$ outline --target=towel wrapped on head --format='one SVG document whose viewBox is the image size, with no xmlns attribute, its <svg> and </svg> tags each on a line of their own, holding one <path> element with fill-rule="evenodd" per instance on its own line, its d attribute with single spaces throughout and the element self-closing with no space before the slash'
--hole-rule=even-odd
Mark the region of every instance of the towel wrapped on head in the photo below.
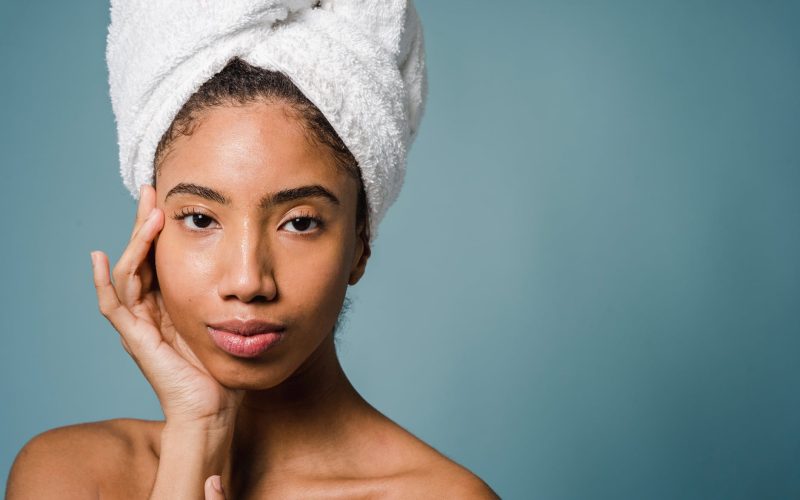
<svg viewBox="0 0 800 500">
<path fill-rule="evenodd" d="M 106 57 L 109 69 L 110 93 L 118 130 L 120 170 L 125 185 L 137 200 L 141 184 L 152 184 L 153 165 L 157 144 L 183 105 L 200 86 L 222 69 L 235 56 L 254 66 L 284 73 L 322 112 L 359 163 L 369 208 L 371 242 L 377 237 L 377 227 L 402 187 L 408 150 L 416 134 L 424 108 L 427 86 L 422 28 L 412 0 L 111 0 L 111 21 L 108 32 Z"/>
</svg>

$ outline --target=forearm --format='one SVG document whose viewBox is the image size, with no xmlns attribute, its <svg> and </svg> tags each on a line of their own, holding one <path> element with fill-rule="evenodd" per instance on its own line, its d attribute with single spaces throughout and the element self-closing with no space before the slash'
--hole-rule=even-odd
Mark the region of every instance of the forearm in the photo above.
<svg viewBox="0 0 800 500">
<path fill-rule="evenodd" d="M 211 475 L 228 473 L 233 430 L 233 426 L 197 424 L 193 425 L 172 425 L 168 422 L 162 431 L 160 459 L 155 481 L 149 500 L 196 500 L 204 498 L 203 487 L 205 479 Z"/>
</svg>

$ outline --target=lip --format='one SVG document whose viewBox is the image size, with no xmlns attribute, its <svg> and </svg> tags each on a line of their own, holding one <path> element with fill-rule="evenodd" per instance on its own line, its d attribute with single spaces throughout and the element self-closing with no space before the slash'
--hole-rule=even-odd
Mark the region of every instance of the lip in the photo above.
<svg viewBox="0 0 800 500">
<path fill-rule="evenodd" d="M 236 357 L 250 358 L 255 357 L 270 349 L 281 342 L 285 335 L 285 325 L 259 320 L 229 320 L 207 325 L 210 336 L 216 345 L 221 349 Z"/>
<path fill-rule="evenodd" d="M 215 330 L 229 332 L 244 336 L 250 336 L 262 333 L 276 332 L 280 332 L 286 329 L 284 325 L 263 320 L 254 319 L 246 320 L 233 319 L 214 323 L 209 323 L 207 326 Z"/>
</svg>

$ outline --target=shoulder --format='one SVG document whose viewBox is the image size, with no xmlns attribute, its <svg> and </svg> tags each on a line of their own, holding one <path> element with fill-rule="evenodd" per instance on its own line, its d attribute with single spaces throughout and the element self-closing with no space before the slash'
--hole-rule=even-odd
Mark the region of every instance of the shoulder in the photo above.
<svg viewBox="0 0 800 500">
<path fill-rule="evenodd" d="M 406 492 L 412 492 L 415 498 L 456 498 L 468 500 L 488 500 L 500 498 L 492 488 L 478 476 L 468 469 L 440 453 L 435 452 L 439 455 L 413 473 L 408 475 Z"/>
<path fill-rule="evenodd" d="M 153 455 L 153 437 L 157 436 L 158 422 L 134 419 L 114 419 L 101 421 L 69 425 L 48 430 L 35 436 L 26 443 L 16 456 L 8 477 L 7 494 L 9 499 L 38 498 L 84 498 L 88 496 L 96 496 L 113 484 L 120 485 L 119 481 L 134 471 L 146 470 L 148 458 Z"/>
<path fill-rule="evenodd" d="M 397 488 L 390 489 L 401 494 L 403 498 L 456 498 L 470 500 L 497 499 L 501 498 L 479 476 L 400 426 L 394 423 L 397 432 L 392 454 L 402 460 L 408 467 L 403 467 L 404 471 L 395 477 Z"/>
</svg>

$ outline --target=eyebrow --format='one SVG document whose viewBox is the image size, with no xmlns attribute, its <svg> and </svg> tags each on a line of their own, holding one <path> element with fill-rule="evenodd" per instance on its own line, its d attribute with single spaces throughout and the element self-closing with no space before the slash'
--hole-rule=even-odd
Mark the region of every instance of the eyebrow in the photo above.
<svg viewBox="0 0 800 500">
<path fill-rule="evenodd" d="M 266 210 L 283 203 L 300 199 L 312 197 L 324 199 L 336 206 L 340 206 L 340 200 L 331 192 L 319 184 L 295 187 L 264 195 L 259 202 L 259 208 Z M 230 205 L 231 200 L 223 194 L 211 188 L 193 183 L 179 183 L 170 190 L 165 197 L 164 202 L 172 195 L 187 194 L 201 197 L 222 205 Z"/>
</svg>

